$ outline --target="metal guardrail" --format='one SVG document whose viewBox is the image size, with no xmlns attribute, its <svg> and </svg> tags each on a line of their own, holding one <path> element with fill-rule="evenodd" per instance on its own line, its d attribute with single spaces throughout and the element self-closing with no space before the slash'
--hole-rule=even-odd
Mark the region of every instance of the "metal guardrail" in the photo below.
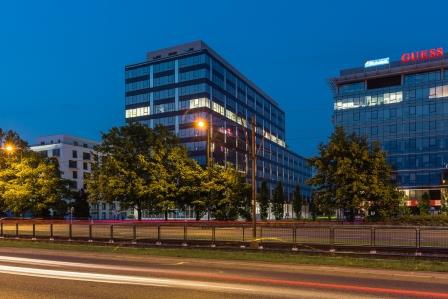
<svg viewBox="0 0 448 299">
<path fill-rule="evenodd" d="M 250 223 L 240 223 L 234 222 L 227 224 L 222 222 L 212 223 L 167 222 L 141 223 L 98 223 L 80 222 L 16 221 L 0 221 L 0 238 L 97 242 L 149 245 L 200 245 L 248 246 L 252 241 L 252 228 Z M 371 225 L 317 225 L 277 224 L 258 224 L 256 235 L 260 248 L 288 248 L 294 250 L 300 248 L 338 250 L 342 248 L 351 248 L 359 250 L 367 250 L 374 254 L 378 250 L 396 250 L 422 252 L 426 251 L 448 253 L 448 227 L 434 227 Z"/>
</svg>

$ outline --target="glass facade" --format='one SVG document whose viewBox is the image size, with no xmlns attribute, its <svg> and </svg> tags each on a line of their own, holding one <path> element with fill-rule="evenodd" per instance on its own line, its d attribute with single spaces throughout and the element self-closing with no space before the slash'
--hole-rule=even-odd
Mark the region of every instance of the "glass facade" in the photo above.
<svg viewBox="0 0 448 299">
<path fill-rule="evenodd" d="M 311 175 L 311 170 L 304 158 L 294 153 L 285 146 L 285 114 L 273 100 L 254 85 L 206 45 L 202 43 L 176 47 L 169 53 L 164 50 L 148 53 L 148 60 L 143 63 L 127 66 L 125 70 L 126 96 L 125 102 L 126 122 L 137 121 L 152 127 L 158 124 L 165 125 L 178 135 L 188 150 L 191 157 L 197 160 L 202 165 L 206 164 L 206 131 L 195 128 L 195 123 L 198 119 L 211 120 L 211 137 L 213 161 L 222 165 L 229 162 L 242 172 L 250 173 L 251 162 L 248 158 L 248 148 L 250 132 L 250 119 L 255 115 L 257 126 L 257 142 L 259 148 L 257 162 L 257 185 L 266 180 L 273 189 L 278 181 L 282 181 L 285 187 L 285 192 L 290 199 L 296 183 L 301 184 L 305 198 L 310 199 L 310 188 L 303 184 Z"/>
<path fill-rule="evenodd" d="M 413 205 L 426 192 L 431 196 L 433 206 L 440 205 L 441 194 L 440 190 L 445 183 L 446 172 L 448 168 L 448 75 L 445 57 L 436 64 L 429 62 L 408 66 L 395 62 L 395 66 L 382 71 L 368 72 L 364 69 L 357 72 L 341 71 L 341 76 L 332 80 L 334 99 L 334 110 L 333 121 L 335 125 L 344 127 L 348 133 L 354 133 L 365 136 L 371 141 L 379 141 L 383 148 L 388 154 L 388 160 L 394 168 L 396 181 L 409 197 L 409 204 Z"/>
</svg>

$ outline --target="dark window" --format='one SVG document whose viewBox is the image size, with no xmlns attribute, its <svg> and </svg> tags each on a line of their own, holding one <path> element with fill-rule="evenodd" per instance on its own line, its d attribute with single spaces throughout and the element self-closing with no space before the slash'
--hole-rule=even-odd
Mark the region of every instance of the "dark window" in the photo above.
<svg viewBox="0 0 448 299">
<path fill-rule="evenodd" d="M 77 168 L 77 161 L 71 160 L 69 160 L 69 168 Z"/>
<path fill-rule="evenodd" d="M 91 158 L 91 157 L 90 153 L 88 153 L 84 152 L 83 155 L 83 159 L 86 160 L 90 160 Z"/>
<path fill-rule="evenodd" d="M 60 149 L 53 149 L 52 152 L 52 156 L 60 157 Z"/>
<path fill-rule="evenodd" d="M 87 162 L 83 162 L 83 168 L 84 170 L 88 170 L 88 163 Z"/>
<path fill-rule="evenodd" d="M 78 178 L 78 174 L 77 171 L 73 171 L 72 173 L 72 177 L 73 179 L 77 179 Z"/>
<path fill-rule="evenodd" d="M 77 189 L 77 181 L 74 181 L 70 180 L 68 184 L 69 184 L 69 188 L 72 189 Z"/>
<path fill-rule="evenodd" d="M 84 148 L 88 148 L 88 145 L 84 143 L 83 146 Z"/>
<path fill-rule="evenodd" d="M 72 152 L 72 158 L 77 158 L 78 157 L 77 152 L 78 151 L 74 150 Z"/>
<path fill-rule="evenodd" d="M 394 76 L 379 78 L 371 79 L 367 81 L 367 89 L 373 89 L 386 87 L 393 86 L 397 86 L 401 85 L 401 77 L 399 74 L 398 76 Z"/>
</svg>

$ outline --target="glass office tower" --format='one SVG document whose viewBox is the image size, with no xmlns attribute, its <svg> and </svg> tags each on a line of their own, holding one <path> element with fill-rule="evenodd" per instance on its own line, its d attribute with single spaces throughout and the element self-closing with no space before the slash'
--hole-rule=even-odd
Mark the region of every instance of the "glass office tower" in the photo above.
<svg viewBox="0 0 448 299">
<path fill-rule="evenodd" d="M 305 159 L 288 149 L 285 142 L 285 114 L 276 102 L 234 68 L 201 40 L 191 43 L 148 53 L 145 62 L 126 66 L 125 71 L 126 95 L 125 110 L 127 122 L 137 121 L 151 127 L 160 124 L 166 126 L 178 135 L 188 150 L 191 157 L 197 160 L 201 165 L 206 165 L 207 131 L 196 126 L 197 120 L 201 119 L 211 123 L 211 152 L 214 162 L 223 165 L 229 162 L 236 166 L 238 170 L 250 174 L 251 166 L 248 150 L 250 142 L 250 119 L 256 117 L 256 128 L 258 153 L 257 158 L 257 185 L 265 179 L 273 189 L 278 181 L 282 181 L 289 199 L 296 184 L 301 184 L 304 196 L 309 199 L 311 190 L 303 183 L 311 174 L 311 170 Z"/>
<path fill-rule="evenodd" d="M 446 175 L 448 164 L 448 56 L 443 54 L 443 48 L 402 54 L 401 60 L 389 63 L 389 58 L 366 62 L 365 67 L 344 70 L 340 71 L 340 76 L 331 80 L 334 97 L 334 108 L 333 123 L 337 126 L 343 126 L 347 132 L 367 136 L 369 141 L 378 140 L 388 155 L 388 159 L 395 170 L 394 174 L 397 182 L 409 197 L 408 205 L 415 205 L 425 192 L 430 196 L 432 207 L 440 207 L 441 190 L 446 187 Z"/>
</svg>

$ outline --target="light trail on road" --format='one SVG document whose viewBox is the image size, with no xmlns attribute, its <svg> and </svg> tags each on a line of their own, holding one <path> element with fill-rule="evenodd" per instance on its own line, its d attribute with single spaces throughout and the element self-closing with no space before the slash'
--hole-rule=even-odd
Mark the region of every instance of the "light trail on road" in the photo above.
<svg viewBox="0 0 448 299">
<path fill-rule="evenodd" d="M 88 282 L 133 285 L 152 287 L 191 289 L 204 291 L 232 293 L 252 295 L 257 294 L 264 296 L 286 298 L 292 297 L 305 298 L 327 298 L 332 299 L 341 298 L 339 294 L 332 294 L 328 293 L 323 297 L 321 293 L 314 290 L 304 290 L 282 289 L 271 287 L 267 287 L 256 285 L 249 285 L 226 283 L 206 282 L 200 281 L 145 277 L 122 275 L 101 274 L 97 273 L 82 272 L 42 269 L 22 267 L 0 265 L 0 273 L 5 274 L 27 276 L 37 277 L 51 279 L 57 279 L 77 281 L 84 281 Z M 345 298 L 358 298 L 356 297 L 348 296 Z M 375 298 L 367 296 L 363 298 Z"/>
<path fill-rule="evenodd" d="M 206 290 L 214 292 L 226 292 L 242 294 L 262 294 L 281 297 L 302 296 L 306 293 L 309 298 L 318 298 L 315 290 L 320 290 L 321 294 L 325 291 L 325 298 L 331 298 L 331 292 L 341 292 L 347 295 L 355 293 L 362 294 L 363 298 L 370 297 L 366 294 L 374 297 L 387 295 L 392 296 L 426 298 L 448 298 L 448 293 L 441 293 L 437 292 L 376 287 L 357 285 L 281 279 L 220 274 L 216 273 L 201 273 L 185 270 L 174 270 L 129 266 L 117 266 L 98 263 L 86 263 L 8 256 L 0 256 L 0 263 L 8 263 L 13 265 L 0 265 L 0 273 L 14 275 L 30 276 L 53 279 L 75 280 L 79 281 L 160 287 Z M 166 277 L 150 277 L 134 275 L 123 275 L 91 272 L 97 270 L 106 270 L 135 272 L 168 276 Z M 58 270 L 37 268 L 37 267 L 47 267 L 89 269 L 89 271 Z M 28 265 L 29 267 L 15 266 L 15 264 Z M 339 299 L 340 295 L 333 297 Z M 216 280 L 211 283 L 210 279 Z M 173 276 L 177 278 L 166 278 Z"/>
</svg>

